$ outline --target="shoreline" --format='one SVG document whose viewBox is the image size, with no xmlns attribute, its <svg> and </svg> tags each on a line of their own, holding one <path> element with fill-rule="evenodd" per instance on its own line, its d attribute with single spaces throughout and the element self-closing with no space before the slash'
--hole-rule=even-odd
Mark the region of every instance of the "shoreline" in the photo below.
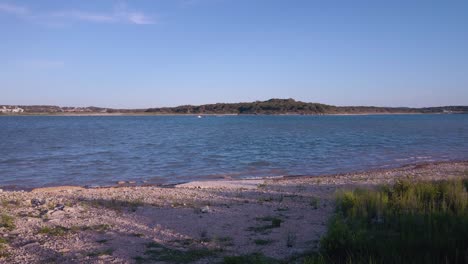
<svg viewBox="0 0 468 264">
<path fill-rule="evenodd" d="M 258 252 L 274 261 L 294 262 L 295 257 L 318 249 L 319 242 L 327 229 L 327 221 L 334 211 L 336 192 L 343 189 L 372 188 L 381 184 L 391 184 L 400 179 L 416 181 L 468 178 L 468 160 L 462 161 L 430 162 L 407 165 L 397 168 L 317 176 L 297 176 L 242 180 L 194 181 L 169 187 L 151 186 L 117 186 L 102 188 L 85 188 L 77 186 L 61 186 L 46 188 L 37 188 L 30 191 L 0 191 L 0 231 L 3 235 L 0 245 L 0 263 L 42 263 L 46 262 L 65 263 L 179 263 L 178 256 L 184 256 L 197 263 L 219 263 L 227 256 L 247 256 Z"/>
<path fill-rule="evenodd" d="M 348 177 L 356 175 L 383 173 L 387 173 L 396 171 L 400 171 L 427 166 L 435 166 L 447 164 L 448 165 L 453 164 L 468 163 L 468 159 L 457 159 L 459 160 L 436 161 L 415 162 L 387 168 L 366 169 L 346 172 L 328 174 L 308 175 L 290 175 L 268 176 L 257 177 L 235 178 L 204 179 L 196 180 L 183 181 L 175 183 L 153 183 L 137 182 L 133 180 L 125 180 L 117 181 L 113 184 L 101 185 L 60 185 L 38 186 L 32 186 L 24 187 L 13 185 L 0 185 L 0 189 L 4 192 L 16 191 L 19 192 L 31 192 L 35 190 L 48 189 L 65 189 L 69 188 L 94 189 L 108 189 L 132 187 L 144 187 L 171 188 L 198 186 L 202 188 L 206 188 L 206 186 L 214 186 L 222 188 L 231 188 L 236 187 L 239 185 L 251 185 L 255 183 L 272 180 L 277 181 L 285 181 L 299 179 L 310 180 L 320 178 L 331 178 Z"/>
</svg>

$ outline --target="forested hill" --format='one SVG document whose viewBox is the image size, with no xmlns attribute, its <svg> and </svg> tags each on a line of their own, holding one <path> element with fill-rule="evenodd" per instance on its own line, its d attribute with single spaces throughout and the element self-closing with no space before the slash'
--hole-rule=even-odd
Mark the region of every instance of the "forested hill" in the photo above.
<svg viewBox="0 0 468 264">
<path fill-rule="evenodd" d="M 199 106 L 186 105 L 174 107 L 162 108 L 152 108 L 147 110 L 147 112 L 171 113 L 184 114 L 296 114 L 300 113 L 307 114 L 323 114 L 332 112 L 334 107 L 329 105 L 314 103 L 305 103 L 293 100 L 294 99 L 271 99 L 267 101 L 260 101 L 244 103 L 222 103 L 201 105 Z"/>
<path fill-rule="evenodd" d="M 303 114 L 307 115 L 314 114 L 361 114 L 384 113 L 468 113 L 468 106 L 454 106 L 440 107 L 418 108 L 394 107 L 379 107 L 357 106 L 348 106 L 342 107 L 316 103 L 309 103 L 293 100 L 295 99 L 272 99 L 265 101 L 261 101 L 242 103 L 225 103 L 209 104 L 196 106 L 190 105 L 186 105 L 174 107 L 150 108 L 146 112 L 150 113 L 173 114 Z"/>
</svg>

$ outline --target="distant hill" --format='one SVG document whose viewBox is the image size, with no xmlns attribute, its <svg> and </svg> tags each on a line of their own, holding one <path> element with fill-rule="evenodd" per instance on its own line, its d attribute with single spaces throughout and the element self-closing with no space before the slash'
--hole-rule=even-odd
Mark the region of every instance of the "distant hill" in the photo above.
<svg viewBox="0 0 468 264">
<path fill-rule="evenodd" d="M 468 113 L 468 106 L 450 106 L 419 108 L 397 107 L 352 106 L 336 106 L 317 103 L 310 103 L 298 101 L 291 99 L 272 99 L 265 101 L 261 101 L 237 103 L 221 103 L 200 105 L 196 106 L 192 105 L 185 105 L 174 107 L 168 107 L 144 109 L 117 109 L 94 107 L 70 107 L 48 106 L 39 105 L 33 106 L 14 106 L 0 105 L 0 114 L 100 114 L 198 114 L 221 114 L 260 115 L 289 114 L 312 115 L 337 114 L 394 114 L 417 113 Z"/>
<path fill-rule="evenodd" d="M 242 103 L 223 103 L 200 105 L 198 106 L 186 105 L 174 107 L 152 108 L 145 111 L 149 113 L 172 114 L 302 114 L 307 115 L 330 114 L 372 114 L 395 113 L 468 113 L 468 106 L 454 106 L 440 107 L 418 108 L 394 107 L 379 107 L 357 106 L 348 106 L 342 107 L 316 103 L 309 103 L 293 100 L 295 99 L 271 99 L 266 101 L 261 101 Z"/>
<path fill-rule="evenodd" d="M 259 101 L 247 103 L 225 103 L 209 104 L 197 106 L 187 105 L 175 107 L 155 108 L 148 109 L 147 112 L 173 114 L 296 114 L 300 113 L 307 114 L 323 114 L 332 112 L 334 107 L 329 105 L 314 103 L 305 103 L 293 100 L 294 99 L 271 99 L 267 101 Z"/>
</svg>

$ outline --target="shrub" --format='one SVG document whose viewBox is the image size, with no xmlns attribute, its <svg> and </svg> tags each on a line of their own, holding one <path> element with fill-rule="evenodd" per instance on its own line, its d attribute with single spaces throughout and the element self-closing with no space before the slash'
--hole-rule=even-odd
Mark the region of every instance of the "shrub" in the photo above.
<svg viewBox="0 0 468 264">
<path fill-rule="evenodd" d="M 359 189 L 340 193 L 337 198 L 337 205 L 335 214 L 329 221 L 327 234 L 323 238 L 320 245 L 322 256 L 332 263 L 347 263 L 351 262 L 368 263 L 468 263 L 468 195 L 467 180 L 452 180 L 448 181 L 414 183 L 407 181 L 400 181 L 392 186 L 384 186 L 376 190 Z M 319 261 L 311 258 L 310 261 Z"/>
</svg>

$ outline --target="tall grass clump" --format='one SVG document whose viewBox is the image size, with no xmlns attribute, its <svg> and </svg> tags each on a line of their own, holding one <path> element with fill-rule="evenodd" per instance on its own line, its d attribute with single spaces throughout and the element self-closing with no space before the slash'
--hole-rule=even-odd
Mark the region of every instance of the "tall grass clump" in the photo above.
<svg viewBox="0 0 468 264">
<path fill-rule="evenodd" d="M 351 191 L 344 191 L 338 194 L 336 211 L 334 216 L 329 221 L 327 234 L 322 239 L 320 245 L 320 259 L 310 259 L 309 263 L 336 263 L 468 263 L 468 179 L 432 182 L 418 182 L 400 181 L 392 186 L 383 186 L 376 190 L 358 189 Z"/>
<path fill-rule="evenodd" d="M 15 220 L 14 217 L 11 216 L 6 214 L 1 214 L 0 217 L 0 228 L 3 228 L 10 231 L 16 228 L 15 224 Z"/>
</svg>

